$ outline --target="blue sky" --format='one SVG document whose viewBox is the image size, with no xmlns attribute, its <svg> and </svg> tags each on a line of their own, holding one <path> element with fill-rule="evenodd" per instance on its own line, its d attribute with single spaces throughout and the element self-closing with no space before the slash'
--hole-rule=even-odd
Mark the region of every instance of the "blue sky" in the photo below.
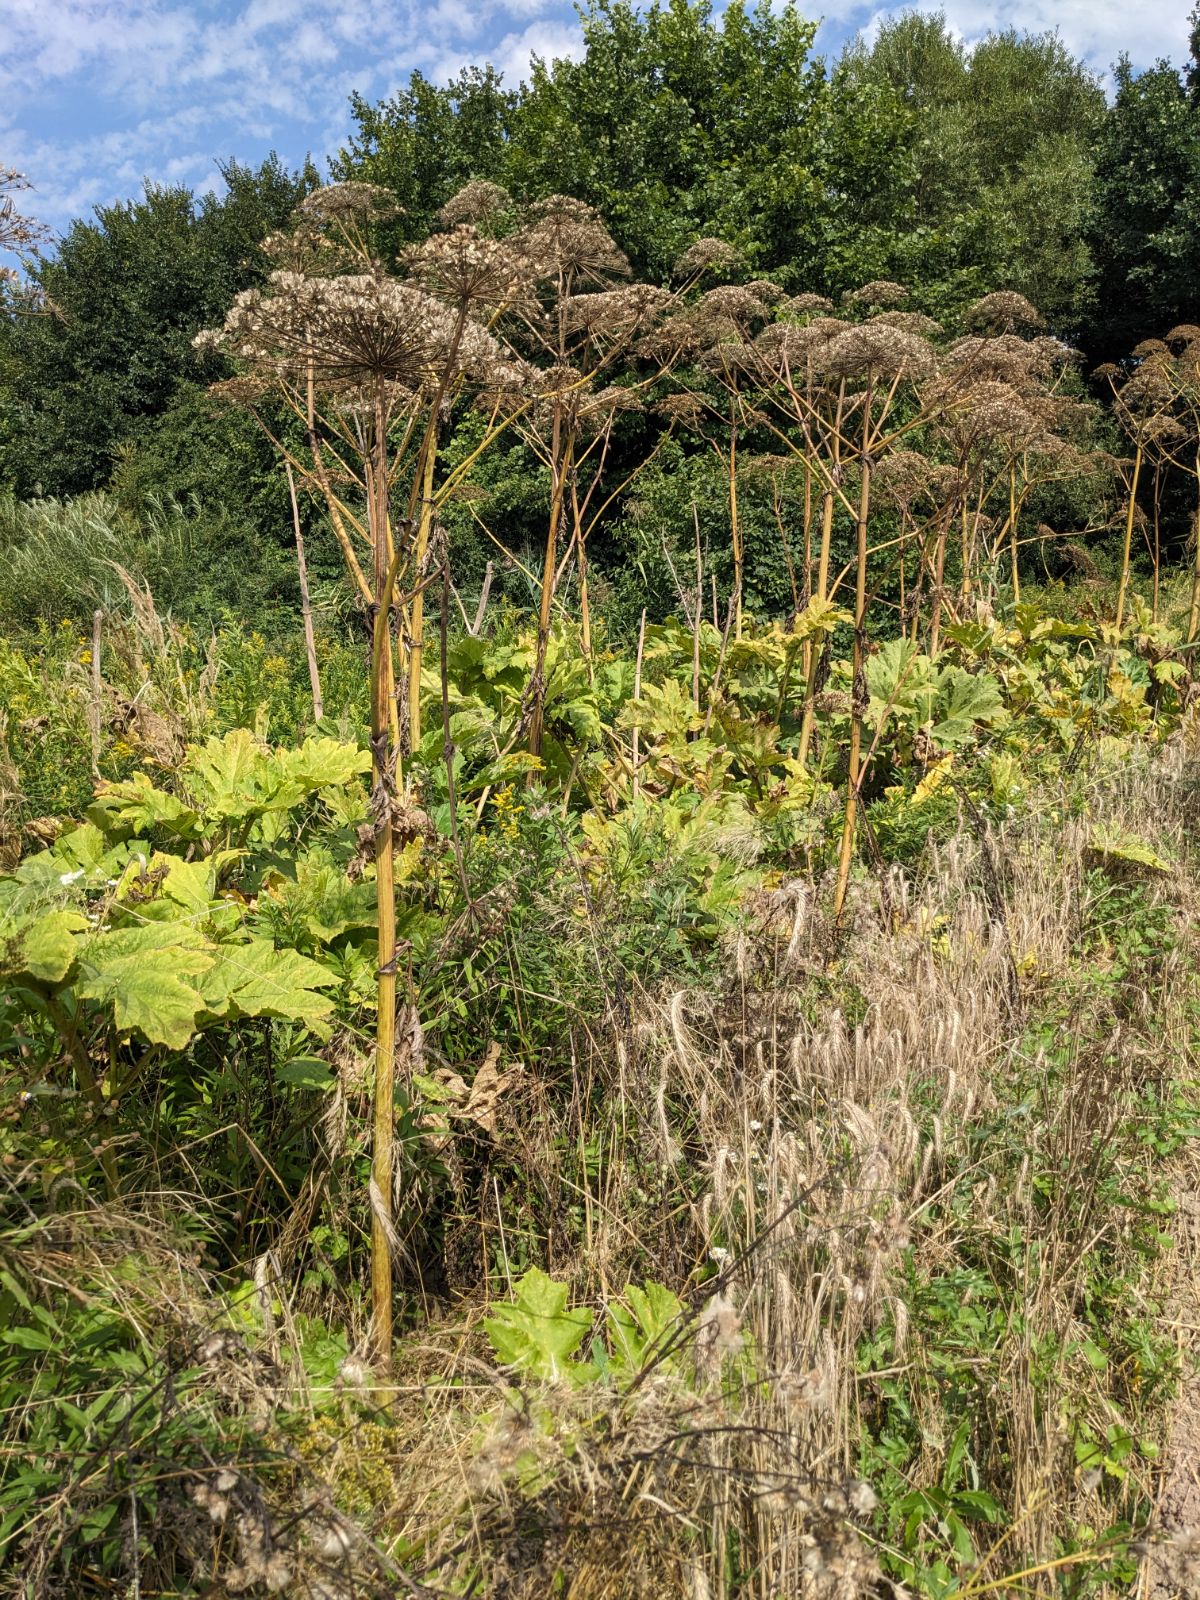
<svg viewBox="0 0 1200 1600">
<path fill-rule="evenodd" d="M 576 53 L 580 35 L 572 6 L 556 0 L 0 0 L 0 163 L 22 168 L 36 185 L 26 208 L 57 229 L 101 202 L 137 194 L 144 178 L 202 188 L 218 184 L 214 160 L 230 156 L 255 163 L 273 148 L 292 165 L 311 152 L 319 161 L 336 148 L 350 127 L 346 101 L 352 89 L 377 99 L 405 82 L 413 68 L 441 81 L 464 64 L 490 59 L 514 84 L 526 73 L 532 53 L 551 57 Z M 996 26 L 1059 30 L 1064 42 L 1103 72 L 1123 49 L 1141 66 L 1165 54 L 1180 62 L 1186 53 L 1186 0 L 992 0 L 945 0 L 922 9 L 944 9 L 951 25 L 968 41 Z M 818 43 L 831 52 L 859 28 L 872 28 L 890 8 L 828 0 Z"/>
</svg>

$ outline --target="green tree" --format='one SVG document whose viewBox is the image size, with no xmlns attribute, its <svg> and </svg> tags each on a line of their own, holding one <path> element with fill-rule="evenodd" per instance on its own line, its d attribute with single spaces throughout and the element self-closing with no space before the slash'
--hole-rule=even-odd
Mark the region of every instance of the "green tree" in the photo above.
<svg viewBox="0 0 1200 1600">
<path fill-rule="evenodd" d="M 591 0 L 583 14 L 584 54 L 580 60 L 535 61 L 529 81 L 516 92 L 504 91 L 493 68 L 475 69 L 439 90 L 415 74 L 407 90 L 374 108 L 359 98 L 351 102 L 358 129 L 334 163 L 338 177 L 367 179 L 389 188 L 408 212 L 406 227 L 416 235 L 465 180 L 483 178 L 504 183 L 521 202 L 563 192 L 598 208 L 638 274 L 662 281 L 681 252 L 698 234 L 717 233 L 739 244 L 751 259 L 764 266 L 790 258 L 800 236 L 811 253 L 822 232 L 804 224 L 823 206 L 830 152 L 827 74 L 811 50 L 815 29 L 791 4 L 779 10 L 735 0 L 717 20 L 710 0 L 668 0 L 640 10 L 626 0 Z"/>
<path fill-rule="evenodd" d="M 356 93 L 350 99 L 356 129 L 331 164 L 338 180 L 366 180 L 392 192 L 403 211 L 394 229 L 398 239 L 423 239 L 434 224 L 436 211 L 472 178 L 503 181 L 505 158 L 519 95 L 503 88 L 500 75 L 490 66 L 467 68 L 445 87 L 434 86 L 418 72 L 412 74 L 408 87 L 374 106 Z"/>
<path fill-rule="evenodd" d="M 878 179 L 861 199 L 855 222 L 862 254 L 869 256 L 873 272 L 921 287 L 931 305 L 948 310 L 979 293 L 1003 286 L 1024 294 L 1065 333 L 1075 330 L 1086 305 L 1089 259 L 1084 238 L 1092 145 L 1105 117 L 1104 95 L 1095 76 L 1069 53 L 1055 35 L 1021 35 L 1010 29 L 989 35 L 971 50 L 950 34 L 944 16 L 909 13 L 883 25 L 871 46 L 859 41 L 848 49 L 837 69 L 834 95 L 843 119 L 853 110 L 849 96 L 873 85 L 893 97 L 893 143 Z"/>
<path fill-rule="evenodd" d="M 147 187 L 143 199 L 98 208 L 94 220 L 74 222 L 54 253 L 39 257 L 32 274 L 49 307 L 37 316 L 9 315 L 0 320 L 0 480 L 21 495 L 78 493 L 106 484 L 122 454 L 148 438 L 177 403 L 192 408 L 200 374 L 191 339 L 239 290 L 264 277 L 268 264 L 257 247 L 265 234 L 282 223 L 316 177 L 311 170 L 293 175 L 273 157 L 254 170 L 231 162 L 221 168 L 225 192 L 196 199 L 187 189 Z"/>
<path fill-rule="evenodd" d="M 1184 75 L 1165 60 L 1139 75 L 1125 58 L 1116 67 L 1116 97 L 1098 139 L 1087 233 L 1094 264 L 1095 310 L 1085 329 L 1085 346 L 1095 361 L 1119 360 L 1146 335 L 1162 335 L 1173 325 L 1200 317 L 1200 62 L 1194 30 L 1192 63 Z"/>
</svg>

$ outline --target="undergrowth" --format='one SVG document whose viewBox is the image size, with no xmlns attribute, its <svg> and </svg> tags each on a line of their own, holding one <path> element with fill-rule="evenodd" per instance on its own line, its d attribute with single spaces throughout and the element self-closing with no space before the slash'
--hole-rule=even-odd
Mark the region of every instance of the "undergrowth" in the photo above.
<svg viewBox="0 0 1200 1600">
<path fill-rule="evenodd" d="M 170 1159 L 155 1153 L 152 1124 L 114 1129 L 119 1156 L 143 1174 L 117 1198 L 103 1199 L 70 1102 L 31 1078 L 5 1114 L 2 1241 L 5 1587 L 14 1594 L 133 1592 L 569 1596 L 1121 1593 L 1133 1583 L 1181 1364 L 1165 1308 L 1190 1260 L 1173 1233 L 1174 1193 L 1191 1179 L 1195 1087 L 1179 1074 L 1196 1038 L 1195 738 L 1188 725 L 1163 751 L 1094 756 L 992 821 L 967 806 L 918 859 L 859 879 L 841 930 L 831 924 L 819 881 L 776 873 L 714 937 L 675 918 L 681 952 L 644 943 L 668 903 L 696 903 L 633 813 L 625 849 L 601 872 L 546 803 L 500 803 L 472 861 L 472 895 L 496 930 L 471 945 L 452 916 L 431 966 L 453 970 L 401 1103 L 400 1249 L 416 1297 L 389 1384 L 362 1360 L 367 1325 L 343 1269 L 363 1221 L 355 1219 L 366 1115 L 361 1051 L 342 1023 L 307 1047 L 252 1008 L 166 1071 L 142 1048 L 155 1119 L 175 1119 Z M 469 1019 L 483 1015 L 496 1049 L 468 1071 Z M 267 1112 L 278 1121 L 270 1155 L 247 1142 Z M 14 1067 L 37 1046 L 18 1026 L 7 1038 Z M 258 886 L 262 915 L 305 913 Z"/>
</svg>

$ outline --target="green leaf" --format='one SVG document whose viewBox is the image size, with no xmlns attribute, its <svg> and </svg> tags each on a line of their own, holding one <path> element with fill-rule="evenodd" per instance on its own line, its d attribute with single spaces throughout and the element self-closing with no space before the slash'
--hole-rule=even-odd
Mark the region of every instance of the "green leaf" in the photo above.
<svg viewBox="0 0 1200 1600">
<path fill-rule="evenodd" d="M 48 1334 L 32 1328 L 17 1326 L 0 1331 L 0 1337 L 9 1343 L 28 1350 L 45 1351 L 53 1348 L 53 1341 Z"/>
<path fill-rule="evenodd" d="M 369 772 L 371 763 L 369 754 L 356 746 L 327 737 L 310 737 L 296 750 L 282 749 L 276 753 L 275 760 L 280 772 L 294 782 L 307 795 L 328 787 L 340 787 Z"/>
<path fill-rule="evenodd" d="M 330 944 L 345 932 L 375 926 L 375 886 L 369 882 L 352 883 L 327 850 L 317 847 L 295 861 L 294 879 L 274 873 L 264 885 L 269 900 L 279 905 L 321 944 Z"/>
<path fill-rule="evenodd" d="M 325 1061 L 318 1057 L 301 1056 L 276 1066 L 275 1075 L 278 1081 L 294 1088 L 322 1091 L 329 1090 L 337 1080 L 336 1074 Z"/>
<path fill-rule="evenodd" d="M 175 796 L 155 787 L 145 773 L 138 772 L 122 782 L 102 782 L 96 787 L 97 801 L 89 815 L 98 815 L 105 830 L 110 832 L 119 827 L 148 832 L 159 830 L 181 839 L 200 837 L 200 820 L 197 812 Z"/>
<path fill-rule="evenodd" d="M 993 721 L 1004 707 L 999 681 L 987 673 L 972 674 L 957 666 L 947 666 L 938 676 L 929 732 L 933 743 L 942 749 L 951 749 L 961 744 L 974 733 L 976 725 Z"/>
<path fill-rule="evenodd" d="M 567 1310 L 568 1286 L 553 1280 L 539 1268 L 531 1268 L 517 1283 L 515 1301 L 499 1305 L 484 1326 L 496 1356 L 504 1365 L 545 1381 L 587 1381 L 597 1375 L 593 1365 L 572 1360 L 592 1325 L 591 1313 L 583 1309 Z"/>
<path fill-rule="evenodd" d="M 206 940 L 186 922 L 171 922 L 101 933 L 80 945 L 79 958 L 81 974 L 74 987 L 78 997 L 112 1004 L 115 1024 L 122 1033 L 137 1032 L 151 1042 L 182 1050 L 196 1030 L 196 1020 L 204 1005 L 202 994 L 187 979 L 206 973 L 213 964 L 213 950 Z"/>
<path fill-rule="evenodd" d="M 243 944 L 228 944 L 215 947 L 215 958 L 203 976 L 203 1009 L 213 1017 L 248 1016 L 272 1016 L 312 1022 L 327 1016 L 334 1003 L 317 991 L 337 981 L 326 968 L 291 949 L 277 950 L 269 940 L 259 939 Z"/>
<path fill-rule="evenodd" d="M 981 1490 L 961 1490 L 954 1496 L 954 1503 L 961 1513 L 976 1519 L 999 1524 L 1003 1519 L 1002 1509 L 992 1496 Z"/>
<path fill-rule="evenodd" d="M 607 1315 L 614 1360 L 632 1372 L 640 1370 L 678 1331 L 684 1307 L 679 1298 L 663 1285 L 648 1280 L 644 1288 L 631 1284 L 625 1290 L 626 1304 L 609 1306 Z"/>
</svg>

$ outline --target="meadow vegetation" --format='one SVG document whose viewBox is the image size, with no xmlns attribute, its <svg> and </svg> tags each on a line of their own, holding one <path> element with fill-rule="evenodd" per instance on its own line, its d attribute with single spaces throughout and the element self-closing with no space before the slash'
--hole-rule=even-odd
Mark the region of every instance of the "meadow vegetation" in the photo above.
<svg viewBox="0 0 1200 1600">
<path fill-rule="evenodd" d="M 1113 103 L 1056 40 L 997 35 L 966 52 L 937 20 L 906 17 L 827 66 L 797 13 L 672 5 L 590 10 L 584 60 L 543 65 L 513 94 L 488 69 L 367 107 L 330 176 L 229 166 L 222 199 L 159 191 L 82 223 L 3 291 L 0 371 L 0 1593 L 20 1594 L 755 1598 L 1125 1594 L 1164 1547 L 1189 1584 L 1190 1544 L 1159 1513 L 1192 1374 L 1200 786 L 1200 325 L 1183 259 L 1198 120 L 1193 76 L 1120 69 Z M 1136 201 L 1121 150 L 1162 159 L 1163 188 Z M 9 242 L 33 248 L 10 173 Z M 1127 295 L 1112 285 L 1134 253 L 1145 269 Z"/>
</svg>

